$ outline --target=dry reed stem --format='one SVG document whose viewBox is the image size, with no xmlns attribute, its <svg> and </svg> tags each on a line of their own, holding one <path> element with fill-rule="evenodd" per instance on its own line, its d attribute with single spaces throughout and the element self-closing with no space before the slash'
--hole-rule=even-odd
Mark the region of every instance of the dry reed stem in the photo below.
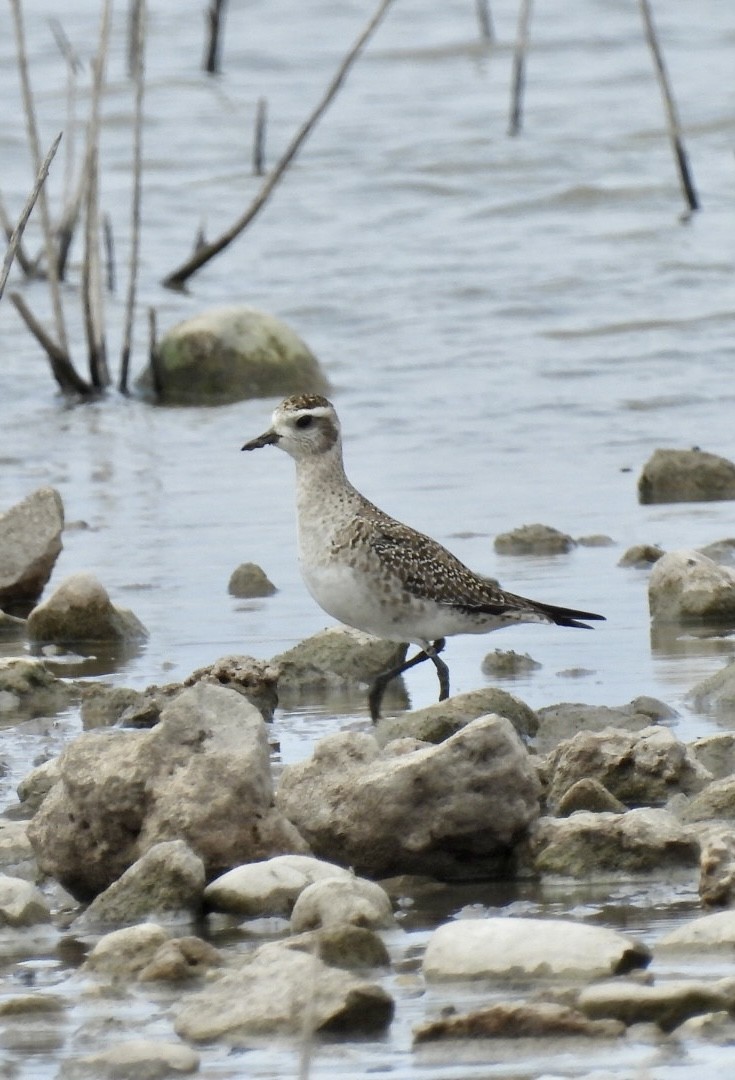
<svg viewBox="0 0 735 1080">
<path fill-rule="evenodd" d="M 136 0 L 137 13 L 136 30 L 137 35 L 134 51 L 136 62 L 132 73 L 135 85 L 133 131 L 133 181 L 131 205 L 131 242 L 123 337 L 121 352 L 118 387 L 121 393 L 128 394 L 129 369 L 136 302 L 140 251 L 140 234 L 142 187 L 142 139 L 145 80 L 145 34 L 146 12 L 145 0 Z"/>
<path fill-rule="evenodd" d="M 203 67 L 208 74 L 218 74 L 221 69 L 221 37 L 224 18 L 225 0 L 211 0 L 206 16 L 209 34 Z"/>
<path fill-rule="evenodd" d="M 298 131 L 275 166 L 266 178 L 259 192 L 248 208 L 232 225 L 213 241 L 206 244 L 164 279 L 163 285 L 173 288 L 182 288 L 189 277 L 233 242 L 244 230 L 263 207 L 300 149 L 342 85 L 351 67 L 366 43 L 385 15 L 393 0 L 381 0 L 376 10 L 341 63 L 319 103 Z"/>
<path fill-rule="evenodd" d="M 40 171 L 42 164 L 39 137 L 29 73 L 22 14 L 20 0 L 10 0 L 13 16 L 17 56 L 26 121 L 28 140 L 36 174 Z M 40 186 L 38 199 L 47 265 L 47 272 L 56 332 L 60 350 L 69 358 L 68 344 L 60 292 L 52 230 L 44 185 Z"/>
<path fill-rule="evenodd" d="M 53 142 L 42 163 L 33 187 L 26 201 L 17 224 L 11 234 L 0 274 L 0 299 L 3 294 L 13 260 L 19 248 L 23 233 L 48 172 L 51 163 L 55 155 L 63 134 L 61 131 Z"/>
<path fill-rule="evenodd" d="M 525 74 L 532 4 L 532 0 L 521 0 L 519 12 L 516 41 L 514 49 L 510 116 L 508 134 L 514 136 L 520 132 L 522 124 L 523 98 L 525 87 Z"/>
<path fill-rule="evenodd" d="M 93 395 L 92 387 L 77 373 L 66 352 L 60 349 L 58 345 L 47 333 L 29 309 L 22 296 L 16 292 L 12 292 L 10 298 L 28 328 L 47 354 L 49 358 L 53 374 L 60 389 L 66 394 L 77 394 L 87 397 Z"/>
<path fill-rule="evenodd" d="M 685 151 L 678 112 L 671 89 L 662 53 L 659 44 L 649 0 L 640 0 L 640 6 L 644 24 L 646 39 L 652 55 L 657 76 L 664 103 L 667 121 L 667 128 L 674 156 L 681 189 L 688 207 L 689 211 L 698 210 L 700 205 L 689 167 L 688 157 Z"/>
<path fill-rule="evenodd" d="M 492 42 L 495 37 L 493 24 L 490 10 L 488 0 L 476 0 L 476 11 L 481 38 L 486 42 Z"/>
<path fill-rule="evenodd" d="M 257 176 L 263 176 L 265 172 L 265 142 L 267 118 L 267 102 L 265 98 L 261 97 L 257 101 L 254 132 L 253 153 L 253 173 Z"/>
</svg>

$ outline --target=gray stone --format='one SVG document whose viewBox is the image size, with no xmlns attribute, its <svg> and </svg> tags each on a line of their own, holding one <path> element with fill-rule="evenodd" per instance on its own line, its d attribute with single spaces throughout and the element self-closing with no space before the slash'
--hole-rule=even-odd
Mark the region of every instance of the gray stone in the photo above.
<svg viewBox="0 0 735 1080">
<path fill-rule="evenodd" d="M 266 723 L 271 721 L 278 703 L 277 689 L 279 676 L 279 667 L 273 662 L 260 660 L 246 655 L 228 655 L 219 659 L 212 664 L 196 670 L 184 681 L 184 685 L 194 685 L 200 682 L 204 682 L 229 688 L 241 694 L 258 709 Z"/>
<path fill-rule="evenodd" d="M 30 882 L 24 879 L 13 877 L 0 873 L 0 926 L 25 927 L 49 921 L 51 916 L 47 902 L 40 891 Z"/>
<path fill-rule="evenodd" d="M 728 719 L 735 716 L 735 660 L 732 660 L 722 668 L 695 685 L 688 695 L 688 699 L 698 711 L 709 712 L 722 719 Z"/>
<path fill-rule="evenodd" d="M 401 663 L 406 653 L 406 646 L 374 637 L 356 629 L 340 626 L 328 628 L 306 639 L 291 649 L 273 658 L 271 663 L 280 669 L 279 688 L 319 686 L 319 687 L 372 682 L 377 675 Z"/>
<path fill-rule="evenodd" d="M 440 743 L 478 718 L 492 713 L 509 719 L 519 736 L 526 741 L 537 733 L 539 723 L 537 714 L 526 704 L 506 691 L 496 687 L 488 687 L 459 694 L 421 709 L 381 718 L 374 727 L 375 736 L 380 745 L 385 745 L 396 739 L 412 738 L 422 742 Z"/>
<path fill-rule="evenodd" d="M 715 980 L 673 980 L 657 985 L 649 985 L 627 980 L 604 982 L 584 987 L 577 998 L 577 1007 L 591 1018 L 615 1018 L 629 1025 L 638 1023 L 653 1022 L 666 1031 L 671 1031 L 689 1017 L 699 1014 L 726 1009 L 731 1012 L 735 1005 L 735 978 Z"/>
<path fill-rule="evenodd" d="M 396 926 L 389 896 L 381 886 L 368 880 L 353 876 L 349 879 L 341 878 L 323 879 L 307 886 L 297 898 L 291 916 L 291 929 L 293 933 L 347 924 L 372 929 L 387 929 Z"/>
<path fill-rule="evenodd" d="M 369 928 L 348 923 L 341 923 L 289 937 L 283 944 L 287 947 L 300 950 L 319 957 L 326 965 L 350 970 L 362 968 L 390 967 L 390 957 L 387 949 L 377 932 Z"/>
<path fill-rule="evenodd" d="M 636 544 L 627 549 L 621 557 L 617 565 L 623 567 L 631 567 L 645 569 L 649 568 L 662 557 L 665 553 L 663 549 L 657 545 L 653 544 Z"/>
<path fill-rule="evenodd" d="M 735 499 L 735 464 L 720 456 L 695 448 L 690 450 L 668 449 L 657 449 L 645 464 L 638 481 L 638 497 L 641 504 L 709 501 Z"/>
<path fill-rule="evenodd" d="M 83 728 L 89 730 L 111 726 L 120 722 L 127 709 L 140 707 L 144 695 L 139 691 L 130 688 L 107 685 L 103 683 L 81 684 L 81 712 Z"/>
<path fill-rule="evenodd" d="M 493 1004 L 469 1013 L 447 1015 L 419 1025 L 414 1030 L 414 1041 L 418 1044 L 436 1040 L 455 1039 L 502 1038 L 516 1040 L 523 1038 L 552 1038 L 578 1036 L 598 1039 L 618 1037 L 625 1032 L 622 1022 L 611 1020 L 590 1020 L 577 1010 L 566 1005 L 550 1002 L 513 1001 Z"/>
<path fill-rule="evenodd" d="M 264 570 L 255 563 L 250 562 L 239 565 L 232 573 L 228 585 L 228 592 L 238 598 L 257 598 L 271 596 L 277 591 L 276 587 L 268 578 Z"/>
<path fill-rule="evenodd" d="M 53 487 L 43 487 L 33 492 L 22 501 L 0 515 L 0 606 L 7 608 L 36 602 L 49 578 L 62 547 L 61 537 L 64 525 L 64 513 L 61 497 Z"/>
<path fill-rule="evenodd" d="M 52 788 L 61 778 L 58 758 L 52 758 L 34 768 L 18 785 L 17 793 L 26 810 L 36 811 Z"/>
<path fill-rule="evenodd" d="M 144 982 L 157 981 L 178 983 L 202 976 L 212 969 L 221 966 L 223 962 L 222 954 L 210 944 L 195 936 L 186 936 L 165 941 L 160 945 L 150 960 L 139 972 L 137 981 Z"/>
<path fill-rule="evenodd" d="M 206 904 L 213 910 L 254 917 L 281 916 L 289 917 L 299 894 L 309 885 L 324 878 L 350 880 L 353 875 L 348 869 L 305 855 L 282 855 L 263 861 L 254 862 L 236 867 L 211 882 L 205 890 L 204 897 Z"/>
<path fill-rule="evenodd" d="M 110 977 L 135 978 L 150 963 L 160 947 L 170 939 L 170 934 L 162 927 L 150 921 L 138 925 L 113 931 L 103 936 L 95 945 L 82 966 L 82 971 Z"/>
<path fill-rule="evenodd" d="M 621 974 L 649 963 L 650 953 L 644 945 L 612 930 L 569 920 L 497 917 L 482 919 L 459 919 L 441 926 L 430 936 L 423 959 L 423 971 L 427 980 L 494 978 L 571 977 L 599 978 L 604 975 Z"/>
<path fill-rule="evenodd" d="M 654 955 L 665 952 L 693 952 L 698 954 L 702 952 L 731 952 L 735 945 L 735 911 L 729 910 L 698 917 L 677 927 L 657 940 L 654 947 Z"/>
<path fill-rule="evenodd" d="M 154 915 L 187 913 L 192 917 L 201 911 L 205 881 L 205 873 L 203 861 L 180 839 L 153 845 L 114 882 L 94 899 L 82 917 L 83 924 L 101 924 L 130 923 Z"/>
<path fill-rule="evenodd" d="M 12 877 L 35 881 L 38 876 L 38 870 L 33 849 L 27 834 L 28 826 L 27 821 L 13 821 L 6 818 L 0 818 L 0 866 L 2 873 Z"/>
<path fill-rule="evenodd" d="M 343 970 L 325 965 L 318 957 L 275 944 L 263 946 L 239 967 L 211 980 L 203 991 L 188 996 L 176 1016 L 175 1029 L 182 1038 L 196 1042 L 221 1039 L 234 1046 L 247 1045 L 254 1035 L 286 1034 L 303 1036 L 305 1030 L 346 1035 L 381 1031 L 391 1022 L 394 1007 L 392 999 L 382 987 Z"/>
<path fill-rule="evenodd" d="M 121 1042 L 84 1056 L 64 1062 L 60 1075 L 60 1080 L 170 1080 L 172 1076 L 189 1075 L 199 1070 L 200 1058 L 196 1052 L 183 1044 L 155 1040 L 130 1038 Z"/>
<path fill-rule="evenodd" d="M 31 611 L 28 620 L 28 632 L 31 639 L 37 642 L 70 643 L 81 641 L 99 641 L 118 642 L 139 641 L 148 637 L 146 629 L 130 610 L 114 606 L 107 592 L 94 575 L 87 573 L 78 573 L 66 578 L 50 597 Z"/>
<path fill-rule="evenodd" d="M 724 732 L 702 736 L 688 745 L 692 754 L 710 773 L 714 779 L 720 779 L 735 772 L 735 732 Z M 735 665 L 731 665 L 733 680 L 733 698 L 732 707 L 735 712 Z"/>
<path fill-rule="evenodd" d="M 17 641 L 22 639 L 26 636 L 27 630 L 27 620 L 23 618 L 10 615 L 0 609 L 0 642 Z"/>
<path fill-rule="evenodd" d="M 678 871 L 690 872 L 698 866 L 700 849 L 696 832 L 680 822 L 664 809 L 643 808 L 629 811 L 625 814 L 578 812 L 567 818 L 541 818 L 535 827 L 523 852 L 533 873 L 588 880 L 592 876 L 609 876 L 613 878 L 668 874 Z"/>
<path fill-rule="evenodd" d="M 18 713 L 23 718 L 52 715 L 68 705 L 73 696 L 74 690 L 62 680 L 55 677 L 47 668 L 43 661 L 35 658 L 13 657 L 0 659 L 0 714 Z"/>
<path fill-rule="evenodd" d="M 145 393 L 157 386 L 159 401 L 181 405 L 220 404 L 249 399 L 307 392 L 323 394 L 328 392 L 329 384 L 316 358 L 303 341 L 285 324 L 273 316 L 246 305 L 233 305 L 211 309 L 176 325 L 164 334 L 158 345 L 155 382 L 150 366 L 136 383 Z"/>
<path fill-rule="evenodd" d="M 512 650 L 505 650 L 497 649 L 485 655 L 481 665 L 482 673 L 493 678 L 515 678 L 541 668 L 542 664 L 535 660 L 527 654 L 519 654 Z"/>
<path fill-rule="evenodd" d="M 615 798 L 603 784 L 597 779 L 584 777 L 571 784 L 564 792 L 558 800 L 556 811 L 558 817 L 567 817 L 578 811 L 589 811 L 599 813 L 624 813 L 627 808 L 619 799 Z"/>
<path fill-rule="evenodd" d="M 660 623 L 671 623 L 731 620 L 735 615 L 735 570 L 721 565 L 692 549 L 685 549 L 666 553 L 653 567 L 648 584 L 649 609 L 653 618 Z"/>
<path fill-rule="evenodd" d="M 572 537 L 552 527 L 541 524 L 531 524 L 522 526 L 508 532 L 500 534 L 495 538 L 494 545 L 495 549 L 499 554 L 510 555 L 551 555 L 567 553 L 577 545 Z"/>
<path fill-rule="evenodd" d="M 652 698 L 643 696 L 634 699 L 629 704 L 615 707 L 590 705 L 579 703 L 562 703 L 538 709 L 539 728 L 534 741 L 536 751 L 541 754 L 547 753 L 563 741 L 571 738 L 581 732 L 602 731 L 608 728 L 618 728 L 636 732 L 676 715 L 667 705 Z"/>
<path fill-rule="evenodd" d="M 735 827 L 721 822 L 715 822 L 699 830 L 701 850 L 700 855 L 700 867 L 699 894 L 704 907 L 721 907 L 735 905 Z"/>
<path fill-rule="evenodd" d="M 538 815 L 539 784 L 530 759 L 508 719 L 493 716 L 478 718 L 441 744 L 398 755 L 382 754 L 376 740 L 367 734 L 344 732 L 319 741 L 311 759 L 284 769 L 277 795 L 277 805 L 297 827 L 318 856 L 351 866 L 370 877 L 406 872 L 427 873 L 440 878 L 483 878 L 504 868 L 511 850 Z"/>
<path fill-rule="evenodd" d="M 273 805 L 273 792 L 266 727 L 259 712 L 237 692 L 203 682 L 183 691 L 165 707 L 159 723 L 150 731 L 116 729 L 86 733 L 69 743 L 58 760 L 62 779 L 50 790 L 28 829 L 42 870 L 59 880 L 77 899 L 90 899 L 110 885 L 154 844 L 181 838 L 204 862 L 208 878 L 241 863 L 290 851 L 304 854 L 308 848 L 295 829 Z"/>
<path fill-rule="evenodd" d="M 729 775 L 713 782 L 693 798 L 685 808 L 683 814 L 683 819 L 688 822 L 697 822 L 712 819 L 724 819 L 731 820 L 735 818 L 735 775 Z"/>
<path fill-rule="evenodd" d="M 547 767 L 551 777 L 546 799 L 550 812 L 556 812 L 561 800 L 572 785 L 583 779 L 596 779 L 617 799 L 629 807 L 644 806 L 662 806 L 677 792 L 692 794 L 702 790 L 712 777 L 690 753 L 687 746 L 676 739 L 667 727 L 653 726 L 637 732 L 609 728 L 600 732 L 581 732 L 569 740 L 559 744 L 549 755 Z"/>
</svg>

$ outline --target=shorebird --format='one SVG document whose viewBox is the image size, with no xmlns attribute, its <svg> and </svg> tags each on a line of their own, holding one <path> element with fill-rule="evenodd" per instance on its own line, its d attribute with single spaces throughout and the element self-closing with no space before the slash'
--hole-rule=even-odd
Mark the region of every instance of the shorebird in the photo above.
<svg viewBox="0 0 735 1080">
<path fill-rule="evenodd" d="M 496 582 L 472 571 L 440 543 L 387 515 L 359 492 L 349 481 L 344 471 L 340 423 L 333 405 L 321 395 L 305 394 L 288 397 L 274 410 L 270 429 L 241 447 L 246 451 L 273 445 L 287 452 L 295 461 L 299 556 L 302 575 L 309 592 L 324 611 L 341 622 L 383 639 L 417 645 L 421 651 L 401 664 L 377 676 L 368 693 L 372 721 L 379 719 L 382 699 L 387 683 L 423 661 L 431 660 L 438 674 L 441 701 L 449 696 L 449 669 L 439 655 L 450 635 L 485 633 L 518 623 L 537 622 L 591 629 L 584 620 L 601 620 L 605 616 L 527 599 L 501 589 Z"/>
</svg>

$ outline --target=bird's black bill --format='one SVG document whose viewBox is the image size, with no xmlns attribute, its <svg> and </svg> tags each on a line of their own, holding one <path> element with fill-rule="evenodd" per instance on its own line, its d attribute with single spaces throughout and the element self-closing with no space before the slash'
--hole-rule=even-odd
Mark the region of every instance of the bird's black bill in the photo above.
<svg viewBox="0 0 735 1080">
<path fill-rule="evenodd" d="M 275 431 L 269 431 L 248 442 L 241 447 L 241 450 L 246 451 L 257 449 L 269 445 L 275 445 L 279 441 L 280 437 Z"/>
</svg>

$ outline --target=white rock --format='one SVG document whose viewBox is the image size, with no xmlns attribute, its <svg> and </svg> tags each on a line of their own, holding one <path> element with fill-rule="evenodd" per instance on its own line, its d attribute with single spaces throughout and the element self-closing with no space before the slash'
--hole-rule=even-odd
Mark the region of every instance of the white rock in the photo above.
<svg viewBox="0 0 735 1080">
<path fill-rule="evenodd" d="M 735 571 L 717 563 L 693 549 L 683 549 L 667 553 L 654 564 L 649 580 L 648 592 L 650 612 L 654 619 L 664 622 L 731 618 L 735 613 Z"/>
<path fill-rule="evenodd" d="M 644 966 L 650 955 L 645 947 L 614 931 L 566 920 L 519 918 L 461 919 L 441 926 L 431 935 L 424 955 L 423 970 L 427 979 L 465 979 L 489 977 L 519 977 L 580 976 L 592 978 L 619 973 L 635 966 Z"/>
<path fill-rule="evenodd" d="M 189 1047 L 182 1044 L 143 1039 L 131 1039 L 71 1062 L 69 1070 L 64 1072 L 64 1076 L 94 1076 L 95 1080 L 112 1080 L 142 1078 L 150 1080 L 194 1073 L 199 1069 L 200 1056 Z"/>
<path fill-rule="evenodd" d="M 295 902 L 291 918 L 291 931 L 295 933 L 326 927 L 348 924 L 372 929 L 389 928 L 395 924 L 390 897 L 378 884 L 362 878 L 351 877 L 347 880 L 338 878 L 326 879 L 314 883 L 306 887 Z"/>
<path fill-rule="evenodd" d="M 82 970 L 114 975 L 119 975 L 131 977 L 139 973 L 152 959 L 159 947 L 170 938 L 169 933 L 162 927 L 154 923 L 143 923 L 136 926 L 121 929 L 107 934 L 100 939 L 87 957 Z"/>
<path fill-rule="evenodd" d="M 23 879 L 0 874 L 0 925 L 15 927 L 28 926 L 41 922 L 47 922 L 50 918 L 50 911 L 45 899 L 39 890 L 31 883 Z"/>
<path fill-rule="evenodd" d="M 683 951 L 718 950 L 730 951 L 735 945 L 735 910 L 727 910 L 702 916 L 686 923 L 665 935 L 657 941 L 654 948 L 654 952 L 679 950 Z"/>
<path fill-rule="evenodd" d="M 304 855 L 282 855 L 236 867 L 212 881 L 205 890 L 204 898 L 209 907 L 214 910 L 257 917 L 264 916 L 290 915 L 297 898 L 306 887 L 325 878 L 349 880 L 353 877 L 350 871 L 335 864 Z"/>
</svg>

